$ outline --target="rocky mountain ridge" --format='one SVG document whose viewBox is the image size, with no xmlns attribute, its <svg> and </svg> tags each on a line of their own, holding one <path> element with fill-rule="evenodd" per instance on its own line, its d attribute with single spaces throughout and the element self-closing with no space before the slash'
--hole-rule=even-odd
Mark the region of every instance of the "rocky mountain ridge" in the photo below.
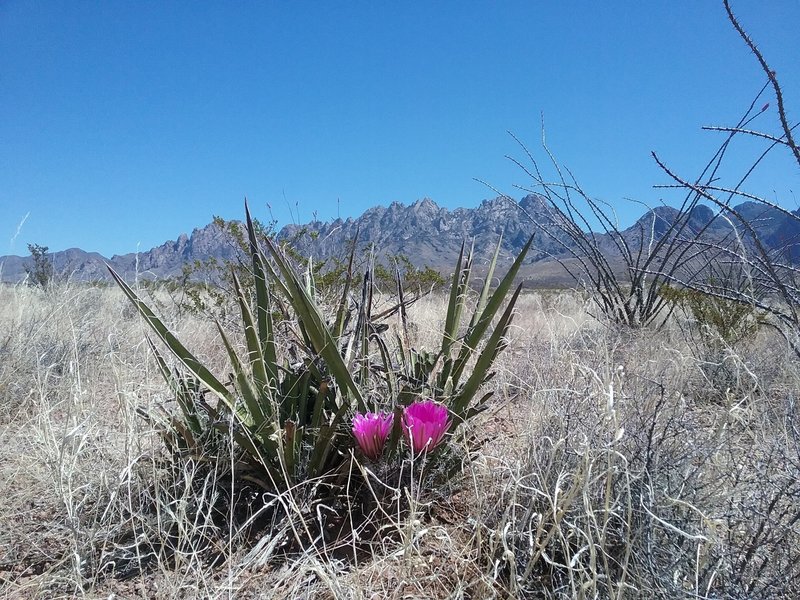
<svg viewBox="0 0 800 600">
<path fill-rule="evenodd" d="M 551 275 L 552 282 L 567 281 L 550 256 L 568 256 L 569 240 L 552 226 L 558 219 L 558 214 L 545 198 L 531 194 L 518 201 L 505 197 L 484 200 L 477 208 L 447 209 L 426 198 L 409 205 L 398 203 L 370 208 L 359 217 L 327 222 L 314 221 L 303 225 L 288 225 L 278 232 L 278 238 L 289 241 L 300 253 L 317 257 L 343 256 L 358 231 L 359 246 L 373 246 L 380 256 L 405 255 L 417 266 L 428 266 L 445 271 L 453 266 L 463 240 L 474 243 L 477 261 L 488 259 L 502 233 L 501 261 L 511 261 L 533 232 L 548 229 L 556 235 L 538 234 L 528 262 L 542 266 L 538 270 Z M 50 254 L 56 274 L 79 281 L 109 280 L 106 262 L 124 277 L 166 278 L 179 275 L 184 264 L 213 257 L 221 261 L 236 257 L 237 247 L 231 237 L 214 222 L 144 252 L 114 255 L 110 259 L 75 248 Z M 800 239 L 800 223 L 779 210 L 747 201 L 733 209 L 745 217 L 768 243 L 775 246 Z M 621 233 L 633 244 L 644 235 L 662 235 L 679 214 L 675 208 L 661 206 L 647 212 L 633 225 Z M 704 231 L 705 240 L 721 240 L 731 232 L 731 224 L 708 207 L 700 205 L 692 211 L 688 227 L 691 232 Z M 0 256 L 0 280 L 7 282 L 24 281 L 31 257 Z M 598 235 L 598 243 L 612 251 L 613 245 L 608 236 Z"/>
</svg>

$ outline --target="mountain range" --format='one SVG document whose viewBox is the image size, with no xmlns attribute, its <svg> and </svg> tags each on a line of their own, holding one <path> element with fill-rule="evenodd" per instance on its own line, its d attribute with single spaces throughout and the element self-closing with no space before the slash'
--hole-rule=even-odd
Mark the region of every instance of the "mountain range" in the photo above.
<svg viewBox="0 0 800 600">
<path fill-rule="evenodd" d="M 507 197 L 485 200 L 476 208 L 447 209 L 426 198 L 407 205 L 398 202 L 369 209 L 357 218 L 285 226 L 277 234 L 278 239 L 286 240 L 301 254 L 315 257 L 342 256 L 358 231 L 359 246 L 372 245 L 380 256 L 405 255 L 416 267 L 429 266 L 445 273 L 454 265 L 463 241 L 473 242 L 477 264 L 488 260 L 502 234 L 500 263 L 511 261 L 533 232 L 538 232 L 523 275 L 544 286 L 557 286 L 571 281 L 553 257 L 569 260 L 570 240 L 555 226 L 560 216 L 545 198 L 532 194 L 518 201 Z M 179 275 L 184 264 L 213 257 L 219 260 L 232 259 L 237 255 L 237 247 L 230 235 L 214 222 L 147 251 L 107 257 L 75 248 L 50 253 L 56 274 L 80 281 L 109 280 L 108 264 L 124 277 L 166 278 Z M 758 230 L 760 238 L 771 247 L 779 247 L 800 239 L 800 211 L 792 214 L 754 202 L 746 202 L 733 208 Z M 621 232 L 630 244 L 640 243 L 644 233 L 659 238 L 680 214 L 676 208 L 661 206 L 646 212 L 635 224 Z M 732 224 L 706 206 L 698 205 L 690 213 L 688 233 L 703 231 L 704 240 L 714 242 L 732 233 Z M 0 258 L 0 281 L 13 283 L 23 281 L 32 263 L 32 257 L 4 256 Z M 608 235 L 598 234 L 595 239 L 611 254 L 614 246 Z"/>
</svg>

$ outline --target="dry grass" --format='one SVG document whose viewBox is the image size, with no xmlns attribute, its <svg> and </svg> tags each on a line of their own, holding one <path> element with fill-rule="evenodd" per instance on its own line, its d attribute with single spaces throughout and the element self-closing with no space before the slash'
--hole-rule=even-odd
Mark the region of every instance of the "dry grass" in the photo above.
<svg viewBox="0 0 800 600">
<path fill-rule="evenodd" d="M 574 293 L 533 293 L 520 300 L 512 338 L 492 383 L 498 393 L 474 430 L 476 439 L 464 475 L 443 488 L 396 490 L 407 510 L 399 511 L 391 493 L 384 508 L 371 516 L 382 529 L 371 551 L 349 559 L 334 548 L 318 547 L 286 557 L 279 542 L 291 536 L 290 524 L 278 522 L 249 538 L 213 535 L 224 529 L 204 508 L 218 492 L 188 463 L 177 473 L 184 486 L 167 485 L 160 441 L 135 411 L 172 404 L 144 341 L 145 330 L 118 290 L 68 285 L 44 293 L 25 287 L 0 287 L 0 595 L 11 598 L 195 598 L 584 598 L 626 597 L 757 598 L 800 596 L 800 428 L 796 404 L 800 370 L 790 351 L 767 333 L 725 353 L 725 378 L 715 380 L 701 349 L 687 342 L 676 323 L 659 332 L 618 330 L 589 316 L 590 306 Z M 225 372 L 225 360 L 212 326 L 189 315 L 165 315 L 184 341 L 219 373 Z M 444 301 L 429 297 L 412 308 L 417 344 L 433 348 L 442 326 Z M 268 500 L 291 507 L 303 498 L 290 496 Z"/>
</svg>

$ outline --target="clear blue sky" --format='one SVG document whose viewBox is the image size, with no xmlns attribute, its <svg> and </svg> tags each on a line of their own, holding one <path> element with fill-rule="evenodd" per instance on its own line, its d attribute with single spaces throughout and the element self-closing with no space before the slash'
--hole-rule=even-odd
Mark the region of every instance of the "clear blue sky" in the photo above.
<svg viewBox="0 0 800 600">
<path fill-rule="evenodd" d="M 514 131 L 539 156 L 540 114 L 544 113 L 549 145 L 590 194 L 613 204 L 625 222 L 643 210 L 623 198 L 655 204 L 667 194 L 651 187 L 666 180 L 648 156 L 655 149 L 682 174 L 694 176 L 721 137 L 698 129 L 705 124 L 733 124 L 764 81 L 754 60 L 727 21 L 720 1 L 391 2 L 4 1 L 0 3 L 0 253 L 27 254 L 26 243 L 36 242 L 57 250 L 76 247 L 109 255 L 149 248 L 209 222 L 213 214 L 240 219 L 245 195 L 259 218 L 269 218 L 267 203 L 280 223 L 337 217 L 356 216 L 372 205 L 430 197 L 447 207 L 472 206 L 495 194 L 472 179 L 477 177 L 518 198 L 514 184 L 528 184 L 523 173 L 503 156 L 523 156 L 506 131 Z M 734 9 L 782 78 L 793 123 L 800 119 L 800 1 L 734 0 Z M 800 172 L 789 160 L 775 160 L 762 169 L 749 188 L 795 208 L 799 200 Z M 775 133 L 774 101 L 759 124 Z M 734 173 L 756 150 L 746 146 L 730 168 Z"/>
</svg>

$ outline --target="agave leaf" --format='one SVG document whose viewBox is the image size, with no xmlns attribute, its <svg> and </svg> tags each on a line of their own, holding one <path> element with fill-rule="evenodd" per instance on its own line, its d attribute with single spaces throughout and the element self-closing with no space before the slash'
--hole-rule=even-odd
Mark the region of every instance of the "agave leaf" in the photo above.
<svg viewBox="0 0 800 600">
<path fill-rule="evenodd" d="M 360 354 L 359 358 L 361 362 L 360 377 L 360 382 L 362 386 L 366 386 L 369 378 L 369 365 L 368 361 L 369 351 L 369 333 L 371 314 L 373 284 L 372 275 L 374 264 L 374 255 L 370 255 L 370 263 L 365 273 L 362 289 L 361 301 L 358 318 L 356 326 L 356 335 L 358 336 L 360 344 Z"/>
<path fill-rule="evenodd" d="M 453 385 L 453 381 L 452 374 L 454 363 L 453 359 L 448 356 L 444 358 L 442 368 L 438 376 L 438 389 L 444 389 L 448 388 L 452 389 Z"/>
<path fill-rule="evenodd" d="M 266 279 L 267 269 L 262 252 L 258 244 L 255 228 L 246 202 L 245 207 L 250 253 L 251 254 L 256 300 L 256 319 L 258 330 L 258 341 L 261 347 L 261 354 L 267 374 L 266 384 L 274 389 L 276 384 L 278 374 L 277 369 L 277 353 L 275 345 L 271 295 Z"/>
<path fill-rule="evenodd" d="M 466 412 L 466 420 L 468 420 L 487 409 L 487 405 L 486 404 L 490 398 L 494 395 L 494 391 L 489 391 L 483 395 L 479 401 L 472 406 L 469 407 Z"/>
<path fill-rule="evenodd" d="M 315 430 L 321 428 L 327 394 L 331 389 L 327 381 L 322 381 L 319 386 L 314 406 L 311 425 Z"/>
<path fill-rule="evenodd" d="M 156 359 L 156 361 L 164 379 L 173 391 L 184 418 L 190 430 L 194 434 L 200 434 L 203 429 L 197 415 L 197 411 L 194 400 L 195 386 L 189 386 L 186 381 L 178 378 L 173 373 L 168 367 L 165 360 L 148 335 L 146 339 Z"/>
<path fill-rule="evenodd" d="M 305 367 L 312 375 L 317 381 L 321 381 L 325 379 L 325 378 L 317 365 L 314 360 L 310 358 L 306 358 L 303 363 Z"/>
<path fill-rule="evenodd" d="M 338 431 L 341 422 L 349 407 L 344 402 L 334 415 L 330 423 L 322 425 L 319 429 L 312 452 L 308 468 L 311 476 L 316 476 L 322 473 L 333 445 L 333 440 L 340 435 Z"/>
<path fill-rule="evenodd" d="M 463 299 L 460 295 L 461 291 L 461 283 L 463 272 L 462 264 L 464 260 L 465 242 L 462 243 L 453 276 L 445 321 L 445 325 L 441 348 L 441 355 L 447 356 L 458 332 L 461 308 L 463 305 Z"/>
<path fill-rule="evenodd" d="M 236 273 L 232 270 L 231 274 L 241 313 L 244 326 L 245 339 L 247 347 L 248 360 L 259 396 L 268 400 L 261 403 L 268 407 L 268 403 L 270 379 L 267 369 L 252 314 Z M 263 415 L 268 414 L 262 408 Z"/>
<path fill-rule="evenodd" d="M 375 341 L 380 353 L 385 375 L 385 382 L 387 386 L 387 394 L 389 398 L 395 398 L 398 386 L 397 383 L 397 377 L 394 366 L 391 360 L 391 356 L 387 345 L 384 339 L 379 336 L 375 336 Z"/>
<path fill-rule="evenodd" d="M 281 278 L 279 274 L 275 269 L 271 262 L 265 259 L 264 264 L 266 271 L 269 273 L 270 281 L 277 286 L 285 298 L 291 298 L 291 293 L 288 286 Z M 267 241 L 268 245 L 275 246 L 268 239 Z"/>
<path fill-rule="evenodd" d="M 343 359 L 350 372 L 354 371 L 355 364 L 361 359 L 368 354 L 367 326 L 370 320 L 370 312 L 372 301 L 371 285 L 372 280 L 373 260 L 374 256 L 370 255 L 364 274 L 362 285 L 361 301 L 358 307 L 355 325 L 344 346 Z M 365 385 L 367 375 L 364 371 L 364 364 L 361 360 L 360 384 Z"/>
<path fill-rule="evenodd" d="M 305 412 L 302 406 L 308 402 L 308 397 L 312 373 L 305 368 L 300 374 L 294 373 L 292 379 L 292 383 L 282 400 L 281 413 L 282 421 L 298 419 L 301 412 Z"/>
<path fill-rule="evenodd" d="M 308 464 L 308 472 L 310 477 L 315 477 L 324 472 L 324 465 L 328 455 L 329 448 L 336 434 L 336 428 L 330 425 L 324 424 L 319 429 L 316 436 L 316 440 Z"/>
<path fill-rule="evenodd" d="M 260 336 L 260 341 L 266 369 L 269 377 L 268 384 L 272 390 L 277 386 L 278 370 L 277 348 L 275 342 L 272 295 L 269 288 L 265 286 L 264 299 L 265 325 L 266 337 Z M 259 313 L 263 309 L 259 307 Z"/>
<path fill-rule="evenodd" d="M 356 324 L 356 325 L 347 337 L 346 343 L 342 344 L 343 339 L 341 337 L 336 341 L 341 345 L 343 361 L 349 370 L 353 370 L 353 365 L 355 361 L 355 354 L 354 347 L 357 340 L 358 328 L 358 318 Z"/>
<path fill-rule="evenodd" d="M 475 326 L 486 306 L 494 273 L 502 243 L 503 237 L 503 233 L 501 233 L 491 261 L 484 282 L 478 302 L 469 326 L 470 329 Z"/>
<path fill-rule="evenodd" d="M 453 377 L 449 377 L 445 382 L 444 386 L 442 389 L 442 394 L 444 398 L 452 397 L 455 386 L 455 382 Z"/>
<path fill-rule="evenodd" d="M 298 386 L 298 381 L 300 377 L 299 370 L 296 368 L 284 369 L 284 375 L 281 381 L 281 385 L 278 393 L 275 398 L 279 404 L 279 422 L 282 423 L 289 415 L 289 407 L 292 403 L 292 395 L 295 393 Z"/>
<path fill-rule="evenodd" d="M 353 268 L 355 252 L 357 246 L 360 226 L 356 231 L 354 238 L 352 242 L 352 247 L 350 252 L 342 295 L 337 310 L 335 324 L 333 332 L 333 337 L 338 341 L 341 337 L 344 331 L 346 321 L 348 301 L 350 291 L 353 281 Z"/>
<path fill-rule="evenodd" d="M 179 418 L 173 417 L 168 420 L 168 427 L 171 428 L 174 442 L 173 442 L 181 451 L 185 452 L 197 453 L 198 449 L 197 444 L 193 435 L 186 422 Z"/>
<path fill-rule="evenodd" d="M 161 340 L 166 344 L 181 363 L 212 392 L 217 395 L 230 410 L 235 411 L 235 399 L 226 387 L 190 352 L 180 342 L 163 323 L 111 267 L 107 265 L 112 277 L 131 301 L 148 324 Z"/>
<path fill-rule="evenodd" d="M 285 439 L 283 450 L 284 467 L 291 481 L 295 478 L 295 473 L 300 445 L 302 438 L 302 428 L 298 428 L 294 421 L 288 419 L 284 424 L 283 428 Z"/>
<path fill-rule="evenodd" d="M 514 313 L 514 308 L 522 288 L 520 284 L 512 296 L 503 314 L 499 320 L 485 347 L 478 358 L 471 374 L 452 402 L 451 409 L 458 420 L 462 420 L 469 402 L 486 379 L 487 374 L 497 355 L 506 346 L 504 339 L 508 332 Z"/>
<path fill-rule="evenodd" d="M 395 276 L 398 298 L 398 306 L 404 335 L 407 341 L 409 339 L 408 324 L 407 304 L 403 287 L 403 280 L 399 265 L 396 265 Z"/>
<path fill-rule="evenodd" d="M 240 430 L 236 428 L 230 434 L 237 446 L 241 447 L 249 458 L 249 463 L 264 471 L 269 476 L 270 482 L 272 488 L 283 488 L 286 482 L 286 478 L 281 471 L 271 460 L 276 458 L 281 450 L 281 445 L 275 438 L 281 439 L 279 434 L 263 440 L 259 440 L 261 449 L 255 442 L 246 432 L 246 430 Z M 266 455 L 262 453 L 262 449 L 267 451 Z"/>
<path fill-rule="evenodd" d="M 136 409 L 137 414 L 147 422 L 157 433 L 170 452 L 177 453 L 197 448 L 197 443 L 191 431 L 186 424 L 177 417 L 169 414 L 162 409 L 157 414 L 152 410 L 148 411 L 140 407 Z"/>
<path fill-rule="evenodd" d="M 310 381 L 306 386 L 306 391 L 302 402 L 299 403 L 297 413 L 297 419 L 299 426 L 304 427 L 308 424 L 311 417 L 312 417 L 316 403 L 319 397 L 319 389 L 321 386 L 320 380 L 313 380 L 309 377 Z"/>
<path fill-rule="evenodd" d="M 282 274 L 289 294 L 287 299 L 291 304 L 297 315 L 298 319 L 303 326 L 313 350 L 321 356 L 334 378 L 355 399 L 360 410 L 366 411 L 363 396 L 354 381 L 340 353 L 330 330 L 326 324 L 324 318 L 315 302 L 310 298 L 298 277 L 283 255 L 271 241 L 267 239 L 267 245 L 271 255 Z"/>
<path fill-rule="evenodd" d="M 316 297 L 316 285 L 314 277 L 313 264 L 313 258 L 309 256 L 303 278 L 306 289 L 306 292 L 310 298 L 315 299 Z"/>
<path fill-rule="evenodd" d="M 514 281 L 535 236 L 531 236 L 498 286 L 487 302 L 484 309 L 480 309 L 480 302 L 473 318 L 473 323 L 465 335 L 453 372 L 454 385 L 457 385 L 459 380 L 470 357 L 492 322 Z M 496 259 L 500 248 L 499 243 L 490 268 L 490 273 L 493 272 Z M 488 293 L 489 278 L 488 277 L 481 297 Z"/>
<path fill-rule="evenodd" d="M 403 407 L 399 405 L 394 408 L 392 428 L 387 443 L 387 452 L 388 456 L 392 456 L 396 453 L 402 432 L 402 425 Z"/>
<path fill-rule="evenodd" d="M 466 295 L 468 290 L 472 267 L 474 243 L 461 264 L 465 246 L 462 242 L 462 247 L 453 281 L 446 319 L 440 356 L 444 359 L 443 366 L 437 377 L 438 388 L 442 389 L 448 386 L 448 381 L 451 377 L 454 364 L 450 357 L 452 346 L 456 341 L 461 322 L 461 318 L 466 302 Z"/>
<path fill-rule="evenodd" d="M 260 429 L 265 419 L 256 391 L 253 388 L 249 379 L 237 354 L 221 326 L 219 322 L 215 321 L 217 328 L 230 359 L 235 378 L 236 386 L 244 401 L 247 411 L 245 414 L 240 414 L 244 419 L 245 424 L 249 426 L 253 426 L 255 430 Z"/>
<path fill-rule="evenodd" d="M 399 358 L 401 362 L 400 366 L 402 372 L 407 374 L 412 372 L 412 358 L 406 350 L 403 339 L 399 334 L 395 334 L 395 339 L 398 346 L 398 350 Z"/>
<path fill-rule="evenodd" d="M 261 352 L 266 362 L 265 367 L 270 378 L 269 384 L 274 386 L 277 374 L 275 367 L 277 363 L 274 339 L 274 330 L 272 324 L 272 309 L 269 290 L 266 280 L 266 271 L 265 262 L 256 237 L 256 233 L 246 200 L 245 207 L 249 246 L 252 264 L 256 297 L 256 318 L 258 326 L 258 335 L 261 345 Z"/>
</svg>

